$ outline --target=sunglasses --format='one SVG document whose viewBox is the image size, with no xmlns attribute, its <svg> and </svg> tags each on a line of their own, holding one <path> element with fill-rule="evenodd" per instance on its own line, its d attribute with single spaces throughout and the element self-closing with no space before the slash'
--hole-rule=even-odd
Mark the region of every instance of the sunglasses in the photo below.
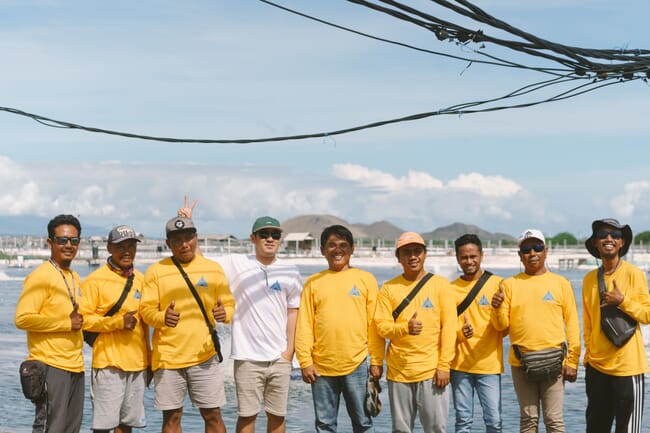
<svg viewBox="0 0 650 433">
<path fill-rule="evenodd" d="M 80 237 L 72 237 L 60 236 L 56 236 L 52 239 L 57 245 L 61 245 L 61 246 L 65 245 L 69 242 L 74 246 L 79 245 L 80 241 Z"/>
<path fill-rule="evenodd" d="M 545 245 L 540 243 L 534 243 L 536 244 L 529 245 L 525 245 L 520 247 L 520 252 L 523 254 L 528 254 L 533 250 L 538 253 L 544 251 L 545 247 Z"/>
<path fill-rule="evenodd" d="M 622 238 L 622 231 L 618 229 L 609 230 L 605 229 L 601 229 L 597 231 L 596 235 L 598 239 L 605 239 L 609 236 L 616 240 Z"/>
<path fill-rule="evenodd" d="M 266 239 L 270 236 L 273 240 L 279 240 L 281 237 L 281 232 L 276 230 L 266 230 L 262 229 L 264 230 L 260 230 L 255 234 L 261 239 Z"/>
</svg>

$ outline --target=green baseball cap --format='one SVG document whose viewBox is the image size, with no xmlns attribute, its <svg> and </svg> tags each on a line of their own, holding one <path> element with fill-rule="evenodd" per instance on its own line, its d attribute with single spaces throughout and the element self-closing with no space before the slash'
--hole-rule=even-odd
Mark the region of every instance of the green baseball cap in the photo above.
<svg viewBox="0 0 650 433">
<path fill-rule="evenodd" d="M 282 231 L 280 224 L 278 220 L 272 217 L 268 216 L 264 216 L 256 219 L 252 227 L 252 233 L 255 233 L 260 230 L 264 228 L 274 228 Z"/>
</svg>

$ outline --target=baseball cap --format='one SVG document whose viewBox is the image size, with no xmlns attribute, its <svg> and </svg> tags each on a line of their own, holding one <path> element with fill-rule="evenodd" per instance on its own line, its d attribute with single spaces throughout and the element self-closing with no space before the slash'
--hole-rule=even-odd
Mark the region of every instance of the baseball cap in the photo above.
<svg viewBox="0 0 650 433">
<path fill-rule="evenodd" d="M 171 219 L 166 223 L 166 234 L 169 235 L 170 233 L 187 230 L 192 230 L 196 232 L 196 228 L 191 218 L 183 217 L 178 216 Z"/>
<path fill-rule="evenodd" d="M 126 225 L 115 226 L 109 233 L 107 243 L 111 244 L 115 244 L 130 239 L 134 239 L 138 242 L 141 241 L 135 231 L 130 227 Z"/>
<path fill-rule="evenodd" d="M 252 232 L 250 233 L 255 233 L 261 229 L 266 228 L 273 228 L 277 229 L 281 231 L 282 230 L 280 224 L 278 220 L 272 217 L 268 216 L 263 216 L 256 219 L 252 227 Z"/>
<path fill-rule="evenodd" d="M 585 241 L 585 245 L 589 253 L 593 256 L 599 259 L 601 258 L 600 253 L 594 245 L 593 241 L 598 230 L 605 225 L 621 230 L 625 242 L 619 251 L 619 257 L 622 257 L 626 255 L 633 240 L 633 234 L 629 225 L 624 225 L 614 218 L 606 218 L 602 219 L 599 219 L 592 222 L 592 235 Z"/>
<path fill-rule="evenodd" d="M 523 242 L 527 239 L 531 238 L 539 240 L 544 244 L 545 244 L 545 238 L 543 234 L 540 230 L 534 229 L 526 229 L 521 235 L 518 240 L 518 247 L 520 247 Z"/>
<path fill-rule="evenodd" d="M 412 244 L 418 244 L 426 247 L 426 244 L 423 239 L 418 233 L 412 232 L 406 232 L 401 235 L 397 241 L 396 246 L 396 250 L 405 245 Z"/>
</svg>

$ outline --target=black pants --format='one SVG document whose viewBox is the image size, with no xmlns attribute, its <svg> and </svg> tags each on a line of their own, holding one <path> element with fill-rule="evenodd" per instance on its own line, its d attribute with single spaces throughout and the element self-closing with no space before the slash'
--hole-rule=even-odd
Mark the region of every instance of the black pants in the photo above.
<svg viewBox="0 0 650 433">
<path fill-rule="evenodd" d="M 588 400 L 586 414 L 587 433 L 610 433 L 614 418 L 616 422 L 615 433 L 640 433 L 643 407 L 644 381 L 644 375 L 626 376 L 613 376 L 602 373 L 587 364 L 585 377 L 587 398 Z"/>
</svg>

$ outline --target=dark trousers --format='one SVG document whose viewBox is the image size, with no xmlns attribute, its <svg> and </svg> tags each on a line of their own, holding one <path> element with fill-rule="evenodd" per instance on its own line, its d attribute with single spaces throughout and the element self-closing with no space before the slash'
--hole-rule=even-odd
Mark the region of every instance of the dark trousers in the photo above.
<svg viewBox="0 0 650 433">
<path fill-rule="evenodd" d="M 83 412 L 85 387 L 84 386 L 84 372 L 75 373 L 48 366 L 46 378 L 47 393 L 45 399 L 35 404 L 35 418 L 32 433 L 79 433 L 81 425 Z"/>
<path fill-rule="evenodd" d="M 586 414 L 587 433 L 610 433 L 613 422 L 616 420 L 615 433 L 640 433 L 643 405 L 644 383 L 644 375 L 626 376 L 613 376 L 602 373 L 587 364 L 585 377 L 587 398 L 588 400 Z"/>
</svg>

